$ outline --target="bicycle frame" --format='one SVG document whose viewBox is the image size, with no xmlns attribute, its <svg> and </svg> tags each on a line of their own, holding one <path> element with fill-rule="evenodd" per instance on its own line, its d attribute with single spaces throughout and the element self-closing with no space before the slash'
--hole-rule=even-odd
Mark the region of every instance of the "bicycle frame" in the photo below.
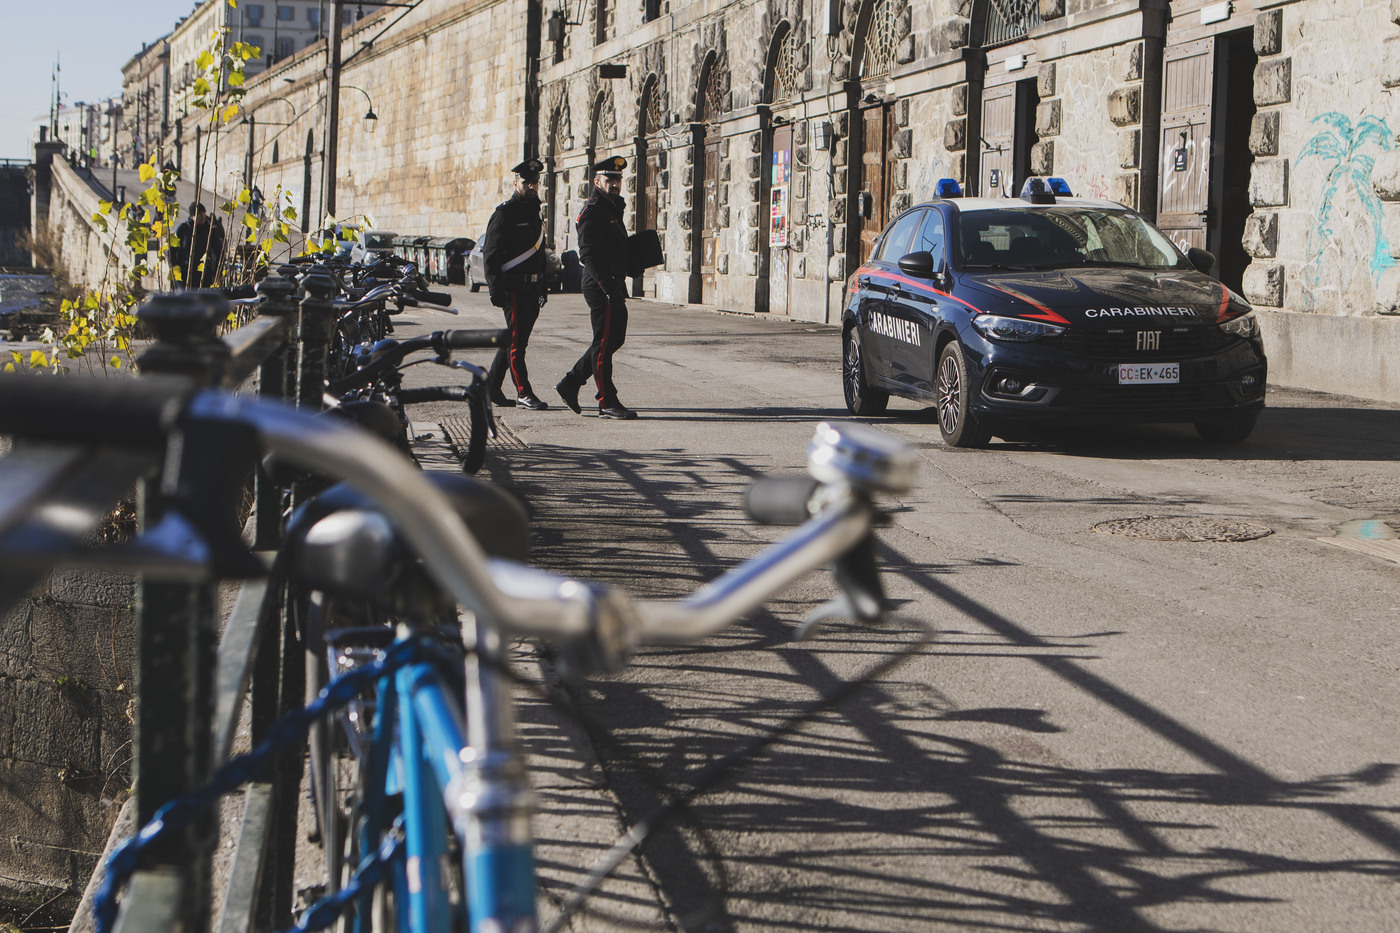
<svg viewBox="0 0 1400 933">
<path fill-rule="evenodd" d="M 363 820 L 358 830 L 361 852 L 375 852 L 393 822 L 387 806 L 389 795 L 402 793 L 404 840 L 392 872 L 398 928 L 423 933 L 449 933 L 461 908 L 453 903 L 453 886 L 442 870 L 450 863 L 451 836 L 455 836 L 462 853 L 461 894 L 465 895 L 465 912 L 471 933 L 499 930 L 525 931 L 536 929 L 533 845 L 529 824 L 532 797 L 515 741 L 515 727 L 509 682 L 500 675 L 497 640 L 482 632 L 475 653 L 468 655 L 464 722 L 442 672 L 429 661 L 410 664 L 381 679 L 371 752 L 363 766 Z M 354 929 L 358 933 L 368 930 L 372 893 L 361 894 Z"/>
</svg>

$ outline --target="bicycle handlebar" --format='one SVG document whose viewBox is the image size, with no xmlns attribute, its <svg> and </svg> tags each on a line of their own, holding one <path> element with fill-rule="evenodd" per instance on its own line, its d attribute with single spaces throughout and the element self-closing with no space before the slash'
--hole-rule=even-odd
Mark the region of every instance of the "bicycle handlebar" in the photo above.
<svg viewBox="0 0 1400 933">
<path fill-rule="evenodd" d="M 138 436 L 149 441 L 177 424 L 253 428 L 267 452 L 302 467 L 347 482 L 369 495 L 385 512 L 439 584 L 484 623 L 510 635 L 541 637 L 582 649 L 590 660 L 606 668 L 621 663 L 639 643 L 684 643 L 712 634 L 761 605 L 796 579 L 833 561 L 839 562 L 868 540 L 879 510 L 871 499 L 876 492 L 901 493 L 911 488 L 918 461 L 909 447 L 865 425 L 822 423 L 809 447 L 809 468 L 821 485 L 812 499 L 818 510 L 791 534 L 678 602 L 639 601 L 618 590 L 507 562 L 490 561 L 441 493 L 391 445 L 353 426 L 280 405 L 205 389 L 194 396 L 174 394 L 151 378 L 122 383 L 73 377 L 60 380 L 21 375 L 0 377 L 0 433 L 54 438 L 53 424 L 63 425 L 66 440 Z"/>
<path fill-rule="evenodd" d="M 424 336 L 408 339 L 389 349 L 361 369 L 346 375 L 330 383 L 327 388 L 331 394 L 337 396 L 370 383 L 380 375 L 398 366 L 411 353 L 430 348 L 442 356 L 452 349 L 481 349 L 497 347 L 509 338 L 509 331 L 505 329 L 482 328 L 478 329 L 453 329 L 434 332 Z"/>
</svg>

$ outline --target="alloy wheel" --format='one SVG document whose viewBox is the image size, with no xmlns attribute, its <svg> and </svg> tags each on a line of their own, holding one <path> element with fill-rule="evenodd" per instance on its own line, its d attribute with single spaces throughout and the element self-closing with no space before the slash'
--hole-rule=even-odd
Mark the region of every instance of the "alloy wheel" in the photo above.
<svg viewBox="0 0 1400 933">
<path fill-rule="evenodd" d="M 951 354 L 945 354 L 940 363 L 937 381 L 937 400 L 938 416 L 943 433 L 947 436 L 955 435 L 960 423 L 963 398 L 963 389 L 961 375 L 956 358 Z"/>
</svg>

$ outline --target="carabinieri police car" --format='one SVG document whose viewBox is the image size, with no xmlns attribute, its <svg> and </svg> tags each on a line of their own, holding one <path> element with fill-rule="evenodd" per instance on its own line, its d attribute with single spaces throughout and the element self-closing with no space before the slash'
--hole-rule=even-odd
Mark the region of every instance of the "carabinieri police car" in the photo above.
<svg viewBox="0 0 1400 933">
<path fill-rule="evenodd" d="M 1208 274 L 1215 261 L 1211 253 L 1193 248 L 1184 255 L 1141 215 L 1113 201 L 1073 198 L 1062 179 L 1031 177 L 1018 198 L 965 198 L 952 178 L 938 182 L 938 199 L 909 209 L 885 227 L 868 260 L 848 279 L 843 314 L 843 387 L 848 410 L 859 417 L 884 413 L 891 395 L 935 402 L 942 437 L 951 446 L 976 447 L 1021 425 L 1099 422 L 1191 422 L 1208 441 L 1241 441 L 1250 434 L 1263 407 L 1267 365 L 1256 317 L 1249 303 Z"/>
</svg>

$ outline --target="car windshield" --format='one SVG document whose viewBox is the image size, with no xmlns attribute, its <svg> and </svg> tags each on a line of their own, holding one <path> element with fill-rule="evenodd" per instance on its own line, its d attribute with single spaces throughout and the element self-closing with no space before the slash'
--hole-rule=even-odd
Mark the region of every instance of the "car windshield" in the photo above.
<svg viewBox="0 0 1400 933">
<path fill-rule="evenodd" d="M 1185 259 L 1169 240 L 1137 214 L 1127 211 L 1084 206 L 1060 205 L 1023 209 L 991 209 L 964 211 L 959 214 L 959 269 L 1031 269 L 1076 266 L 1114 266 L 1159 270 L 1188 267 Z"/>
</svg>

